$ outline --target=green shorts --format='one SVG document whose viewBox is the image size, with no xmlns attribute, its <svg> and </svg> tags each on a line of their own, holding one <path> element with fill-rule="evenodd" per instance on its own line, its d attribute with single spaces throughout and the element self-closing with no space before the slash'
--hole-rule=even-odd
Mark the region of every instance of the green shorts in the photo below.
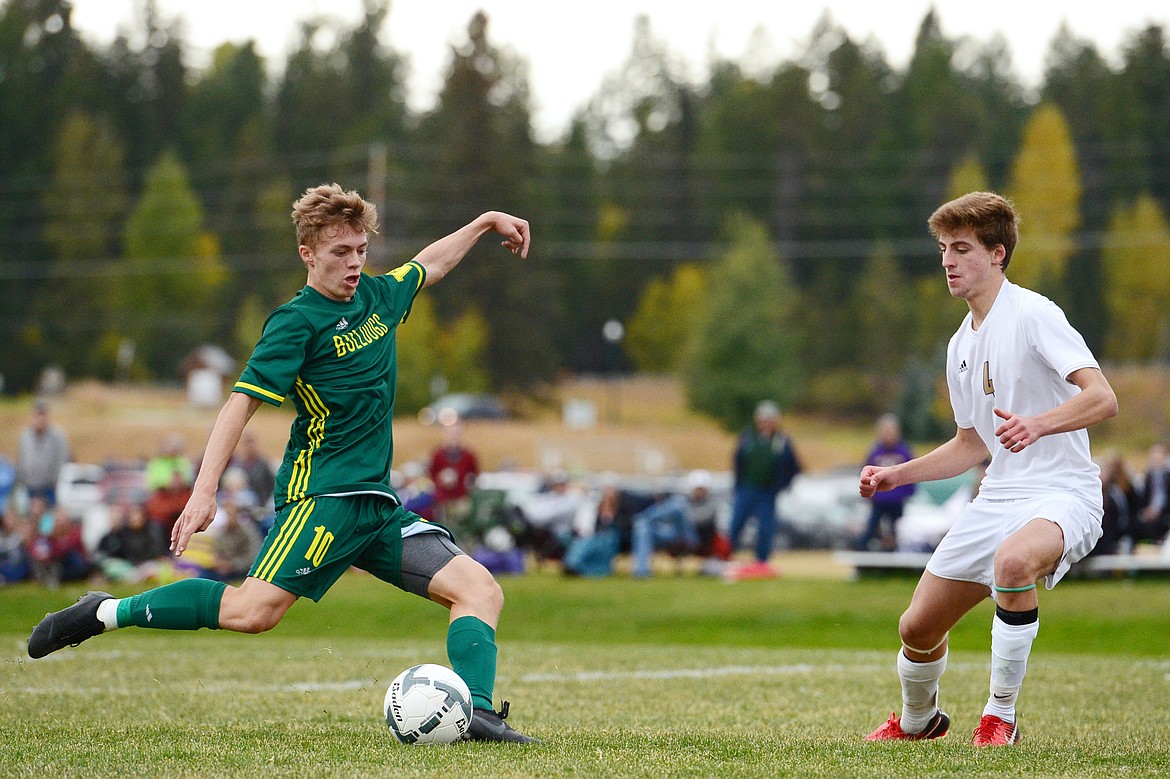
<svg viewBox="0 0 1170 779">
<path fill-rule="evenodd" d="M 319 600 L 350 566 L 356 566 L 398 587 L 403 588 L 402 565 L 402 537 L 420 531 L 419 523 L 425 523 L 427 531 L 439 531 L 450 537 L 450 533 L 440 525 L 428 522 L 390 499 L 375 493 L 335 497 L 311 497 L 285 505 L 280 509 L 248 575 L 273 584 L 298 596 Z"/>
</svg>

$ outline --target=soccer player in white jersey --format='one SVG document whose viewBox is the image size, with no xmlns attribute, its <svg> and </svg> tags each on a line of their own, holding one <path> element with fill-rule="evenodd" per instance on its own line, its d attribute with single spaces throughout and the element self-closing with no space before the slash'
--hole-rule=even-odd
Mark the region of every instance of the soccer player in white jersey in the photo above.
<svg viewBox="0 0 1170 779">
<path fill-rule="evenodd" d="M 860 494 L 865 497 L 900 485 L 957 476 L 991 457 L 976 498 L 968 505 L 930 559 L 898 627 L 903 645 L 896 661 L 902 688 L 902 711 L 867 736 L 867 740 L 932 739 L 946 735 L 951 720 L 938 706 L 939 681 L 947 664 L 947 632 L 965 614 L 990 595 L 997 603 L 992 626 L 990 696 L 971 741 L 977 746 L 1010 745 L 1021 739 L 1016 720 L 1016 703 L 1039 622 L 1036 583 L 1042 577 L 1048 589 L 1092 549 L 1101 534 L 1102 494 L 1098 468 L 1091 459 L 1087 428 L 1117 414 L 1116 396 L 1084 341 L 1055 303 L 1004 278 L 1018 237 L 1018 217 L 1011 203 L 996 194 L 977 191 L 942 205 L 927 222 L 937 241 L 950 294 L 968 302 L 969 312 L 948 345 L 946 376 L 957 429 L 953 438 L 927 454 L 893 467 L 866 466 L 860 473 Z"/>
</svg>

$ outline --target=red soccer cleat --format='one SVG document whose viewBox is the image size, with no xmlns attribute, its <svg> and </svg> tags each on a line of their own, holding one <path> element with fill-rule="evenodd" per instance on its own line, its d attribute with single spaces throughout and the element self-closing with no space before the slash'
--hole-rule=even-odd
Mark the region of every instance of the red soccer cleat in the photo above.
<svg viewBox="0 0 1170 779">
<path fill-rule="evenodd" d="M 940 709 L 936 713 L 920 733 L 907 733 L 901 729 L 900 718 L 892 712 L 887 722 L 865 737 L 867 741 L 936 739 L 944 737 L 948 734 L 950 722 L 948 715 Z"/>
<path fill-rule="evenodd" d="M 1016 723 L 1006 721 L 994 715 L 983 715 L 978 727 L 974 730 L 971 741 L 976 747 L 993 746 L 1005 746 L 1014 744 L 1020 741 L 1021 737 Z"/>
</svg>

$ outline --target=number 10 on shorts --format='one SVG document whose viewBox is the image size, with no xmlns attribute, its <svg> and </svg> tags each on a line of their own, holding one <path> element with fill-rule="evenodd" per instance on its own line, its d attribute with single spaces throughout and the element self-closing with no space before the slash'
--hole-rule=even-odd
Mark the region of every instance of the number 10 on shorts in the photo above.
<svg viewBox="0 0 1170 779">
<path fill-rule="evenodd" d="M 329 547 L 334 539 L 334 535 L 330 532 L 326 530 L 325 526 L 318 526 L 314 528 L 315 536 L 308 550 L 305 555 L 305 559 L 309 561 L 315 566 L 320 566 L 326 554 Z"/>
</svg>

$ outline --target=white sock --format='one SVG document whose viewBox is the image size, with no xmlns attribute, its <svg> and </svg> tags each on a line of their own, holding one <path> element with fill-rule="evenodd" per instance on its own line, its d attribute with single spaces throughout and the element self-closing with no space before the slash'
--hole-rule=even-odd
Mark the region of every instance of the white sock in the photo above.
<svg viewBox="0 0 1170 779">
<path fill-rule="evenodd" d="M 105 625 L 105 630 L 108 631 L 118 629 L 117 618 L 117 609 L 120 599 L 113 598 L 102 601 L 98 606 L 96 615 L 98 620 L 102 621 Z"/>
<path fill-rule="evenodd" d="M 992 635 L 992 660 L 989 698 L 984 710 L 984 715 L 993 715 L 1009 722 L 1015 722 L 1016 717 L 1015 706 L 1026 671 L 1028 657 L 1039 628 L 1039 620 L 1023 625 L 1011 625 L 1003 622 L 998 615 L 993 618 Z"/>
<path fill-rule="evenodd" d="M 938 699 L 939 681 L 945 670 L 947 662 L 947 653 L 937 660 L 923 663 L 913 662 L 900 650 L 898 654 L 898 670 L 901 681 L 903 705 L 900 722 L 902 730 L 907 733 L 919 733 L 925 728 L 938 709 Z"/>
</svg>

